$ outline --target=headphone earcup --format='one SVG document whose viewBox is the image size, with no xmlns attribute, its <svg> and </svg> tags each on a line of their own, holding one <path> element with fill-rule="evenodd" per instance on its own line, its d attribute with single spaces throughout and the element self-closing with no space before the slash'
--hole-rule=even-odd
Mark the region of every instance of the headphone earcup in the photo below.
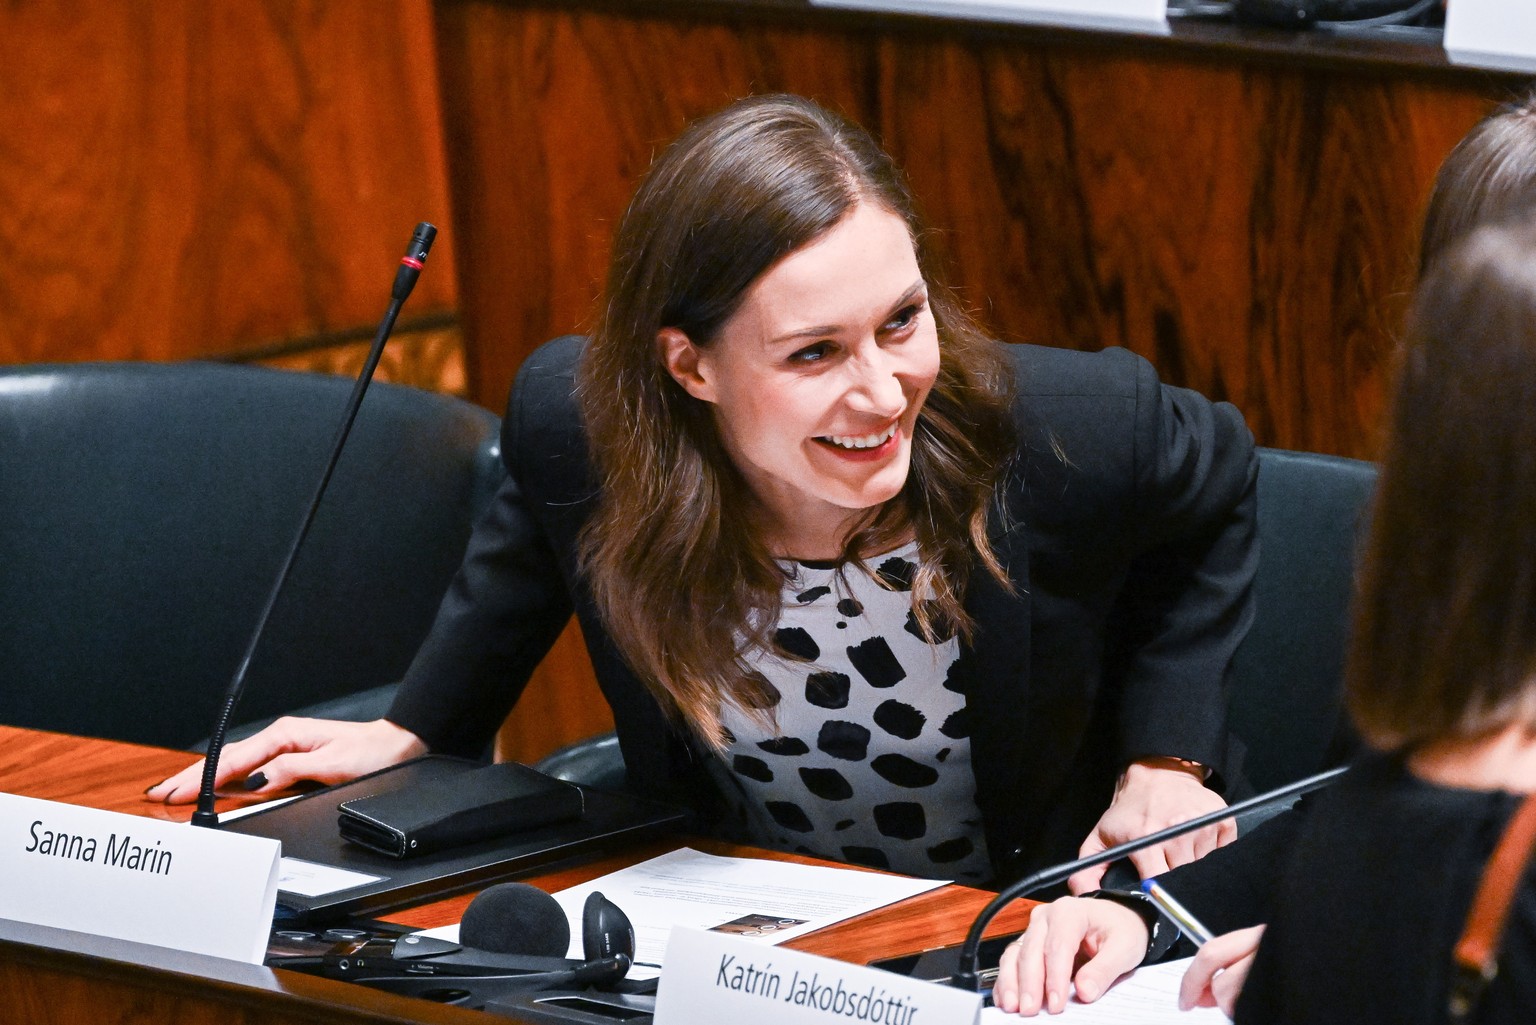
<svg viewBox="0 0 1536 1025">
<path fill-rule="evenodd" d="M 588 896 L 583 906 L 582 929 L 584 955 L 588 961 L 596 961 L 622 954 L 633 961 L 635 950 L 635 938 L 632 924 L 624 912 L 600 892 L 595 891 Z"/>
</svg>

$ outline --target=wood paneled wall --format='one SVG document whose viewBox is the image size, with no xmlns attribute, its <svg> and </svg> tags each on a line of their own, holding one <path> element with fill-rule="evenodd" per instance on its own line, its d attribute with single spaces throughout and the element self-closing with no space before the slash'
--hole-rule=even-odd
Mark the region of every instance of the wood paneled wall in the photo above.
<svg viewBox="0 0 1536 1025">
<path fill-rule="evenodd" d="M 1436 166 L 1470 126 L 1514 88 L 1506 78 L 1293 66 L 1149 45 L 1118 46 L 1057 33 L 993 32 L 796 13 L 782 17 L 700 8 L 685 15 L 621 6 L 440 0 L 437 11 L 453 200 L 460 219 L 462 305 L 473 395 L 486 406 L 501 401 L 522 358 L 546 338 L 587 325 L 602 282 L 611 232 L 636 181 L 656 152 L 691 119 L 748 92 L 786 90 L 812 96 L 873 128 L 902 167 L 946 250 L 951 278 L 983 320 L 1005 339 L 1084 348 L 1124 345 L 1150 358 L 1167 379 L 1237 403 L 1263 444 L 1369 457 L 1373 454 L 1393 331 L 1412 279 L 1418 217 Z M 504 736 L 510 752 L 525 755 L 551 736 L 578 737 L 603 724 L 580 646 L 568 635 L 536 679 Z"/>
<path fill-rule="evenodd" d="M 1237 402 L 1264 444 L 1370 456 L 1385 359 L 1412 271 L 1417 222 L 1434 170 L 1467 128 L 1516 88 L 1508 78 L 1294 67 L 1140 45 L 1133 49 L 1064 36 L 850 26 L 847 18 L 746 18 L 700 7 L 695 17 L 477 0 L 442 0 L 437 8 L 453 198 L 462 220 L 461 300 L 469 338 L 472 392 L 488 406 L 503 398 L 520 359 L 543 339 L 587 324 L 604 274 L 611 229 L 650 158 L 691 119 L 748 92 L 786 90 L 812 96 L 873 128 L 905 170 L 948 255 L 952 280 L 1001 338 L 1083 348 L 1122 344 L 1153 359 L 1167 379 Z"/>
<path fill-rule="evenodd" d="M 604 274 L 610 233 L 639 174 L 688 120 L 750 91 L 789 90 L 812 96 L 871 126 L 908 171 L 962 294 L 1001 338 L 1087 348 L 1123 344 L 1153 359 L 1166 378 L 1236 402 L 1264 444 L 1371 456 L 1394 323 L 1411 280 L 1416 221 L 1435 166 L 1471 123 L 1516 87 L 1508 77 L 1324 67 L 1059 32 L 999 31 L 747 5 L 504 2 L 500 0 L 181 0 L 125 5 L 60 0 L 0 3 L 0 73 L 0 362 L 261 354 L 289 365 L 345 367 L 356 352 L 280 355 L 293 342 L 369 336 L 410 226 L 431 219 L 445 231 L 405 316 L 429 320 L 396 376 L 457 390 L 498 411 L 521 358 L 548 337 L 586 326 Z M 509 753 L 526 759 L 607 725 L 573 630 L 542 668 L 507 732 Z"/>
<path fill-rule="evenodd" d="M 321 333 L 373 327 L 384 310 L 395 265 L 417 220 L 450 225 L 430 0 L 378 4 L 367 0 L 160 0 L 154 3 L 101 4 L 80 0 L 19 0 L 1 5 L 0 198 L 0 362 L 179 358 L 231 352 Z M 438 246 L 406 315 L 457 310 L 452 244 Z"/>
<path fill-rule="evenodd" d="M 1166 379 L 1236 403 L 1263 445 L 1372 457 L 1386 365 L 1403 294 L 1411 287 L 1418 217 L 1438 161 L 1492 104 L 1481 92 L 1369 75 L 1341 75 L 1060 48 L 1038 49 L 894 39 L 883 60 L 880 126 L 949 243 L 957 278 L 986 319 L 1008 339 L 1089 349 L 1116 344 L 1150 358 Z"/>
</svg>

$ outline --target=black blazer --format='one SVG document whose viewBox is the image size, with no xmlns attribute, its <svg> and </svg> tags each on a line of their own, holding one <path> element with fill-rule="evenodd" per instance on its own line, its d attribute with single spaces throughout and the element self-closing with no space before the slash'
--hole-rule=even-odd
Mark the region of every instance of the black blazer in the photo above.
<svg viewBox="0 0 1536 1025">
<path fill-rule="evenodd" d="M 1227 680 L 1231 658 L 1251 619 L 1251 581 L 1258 561 L 1253 519 L 1256 464 L 1251 437 L 1235 408 L 1159 382 L 1149 363 L 1122 349 L 1098 353 L 1009 345 L 1016 372 L 1019 453 L 1004 489 L 1009 523 L 994 530 L 995 547 L 1015 586 L 1012 595 L 978 568 L 965 601 L 977 629 L 950 678 L 965 681 L 978 800 L 993 861 L 1002 879 L 1071 856 L 1112 798 L 1114 779 L 1127 762 L 1143 755 L 1174 755 L 1212 766 L 1219 788 L 1236 772 L 1226 732 Z M 572 385 L 583 340 L 568 336 L 546 344 L 525 361 L 513 389 L 501 436 L 509 478 L 472 536 L 464 562 L 387 716 L 438 750 L 468 754 L 482 749 L 573 612 L 580 622 L 600 686 L 612 708 L 632 787 L 693 806 L 707 829 L 716 801 L 700 760 L 711 756 L 678 731 L 614 651 L 576 569 L 576 539 L 596 496 Z"/>
</svg>

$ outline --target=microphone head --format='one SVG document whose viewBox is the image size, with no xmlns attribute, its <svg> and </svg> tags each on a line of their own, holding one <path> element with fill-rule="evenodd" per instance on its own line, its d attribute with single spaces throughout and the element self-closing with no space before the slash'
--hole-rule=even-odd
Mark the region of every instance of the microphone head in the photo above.
<svg viewBox="0 0 1536 1025">
<path fill-rule="evenodd" d="M 408 254 L 419 260 L 424 260 L 434 241 L 439 229 L 429 222 L 419 222 L 414 231 L 408 251 Z"/>
<path fill-rule="evenodd" d="M 429 222 L 419 222 L 396 271 L 395 281 L 391 291 L 391 299 L 397 303 L 403 303 L 409 296 L 424 265 L 425 260 L 437 234 L 437 228 Z"/>
<path fill-rule="evenodd" d="M 496 953 L 561 958 L 565 957 L 570 941 L 570 928 L 563 910 L 551 895 L 527 883 L 509 882 L 491 886 L 475 897 L 467 907 L 460 926 L 460 942 L 465 946 Z"/>
</svg>

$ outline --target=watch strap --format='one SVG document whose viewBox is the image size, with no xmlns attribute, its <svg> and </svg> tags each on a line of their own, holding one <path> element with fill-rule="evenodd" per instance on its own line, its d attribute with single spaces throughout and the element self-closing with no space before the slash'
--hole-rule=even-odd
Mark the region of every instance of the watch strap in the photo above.
<svg viewBox="0 0 1536 1025">
<path fill-rule="evenodd" d="M 1108 900 L 1121 905 L 1137 913 L 1142 919 L 1148 931 L 1148 945 L 1142 963 L 1154 962 L 1163 956 L 1181 936 L 1178 928 L 1166 919 L 1151 898 L 1143 892 L 1111 889 L 1101 889 L 1082 894 L 1083 898 Z"/>
</svg>

